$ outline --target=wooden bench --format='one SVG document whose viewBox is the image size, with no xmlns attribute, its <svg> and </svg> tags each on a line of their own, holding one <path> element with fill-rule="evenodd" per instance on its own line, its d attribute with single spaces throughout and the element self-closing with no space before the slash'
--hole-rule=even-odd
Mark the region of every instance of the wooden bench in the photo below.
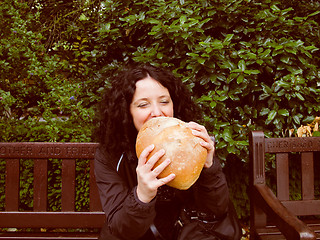
<svg viewBox="0 0 320 240">
<path fill-rule="evenodd" d="M 263 131 L 252 131 L 249 138 L 250 146 L 250 186 L 249 190 L 250 200 L 250 239 L 288 239 L 292 240 L 299 239 L 320 239 L 320 211 L 319 186 L 315 185 L 315 182 L 319 182 L 319 176 L 320 172 L 319 165 L 320 157 L 319 153 L 320 149 L 320 137 L 301 137 L 279 138 L 265 138 Z M 265 161 L 266 157 L 270 157 L 275 154 L 276 178 L 269 186 L 267 180 L 273 176 L 264 168 L 271 166 Z M 292 185 L 292 170 L 298 168 L 300 174 L 301 180 L 299 187 L 295 186 L 293 190 L 288 186 Z M 292 193 L 301 187 L 302 192 L 292 197 Z M 276 190 L 272 191 L 270 185 L 276 186 Z M 302 199 L 295 199 L 300 195 Z M 266 180 L 266 175 L 269 176 Z"/>
<path fill-rule="evenodd" d="M 101 228 L 104 222 L 105 216 L 102 210 L 98 192 L 95 181 L 94 173 L 93 160 L 98 143 L 66 143 L 24 142 L 6 143 L 0 142 L 0 159 L 6 161 L 5 184 L 5 210 L 0 212 L 0 239 L 97 239 Z M 20 162 L 28 159 L 33 159 L 34 163 L 33 168 L 33 197 L 33 211 L 19 211 Z M 89 176 L 89 210 L 81 212 L 75 210 L 76 172 L 76 161 L 88 159 L 90 166 Z M 48 163 L 49 159 L 61 159 L 61 211 L 48 211 Z M 19 231 L 4 231 L 9 228 L 19 229 Z M 53 231 L 49 231 L 43 232 L 47 229 L 56 229 Z M 0 173 L 2 179 L 4 174 Z"/>
</svg>

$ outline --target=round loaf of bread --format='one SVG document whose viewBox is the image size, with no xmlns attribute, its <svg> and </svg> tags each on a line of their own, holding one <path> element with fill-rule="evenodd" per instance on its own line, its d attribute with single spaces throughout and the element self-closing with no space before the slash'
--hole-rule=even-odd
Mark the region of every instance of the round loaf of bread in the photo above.
<svg viewBox="0 0 320 240">
<path fill-rule="evenodd" d="M 207 155 L 207 150 L 203 147 L 200 144 L 201 139 L 193 135 L 190 128 L 186 127 L 186 123 L 176 118 L 170 117 L 158 117 L 156 118 L 152 118 L 143 125 L 138 134 L 136 142 L 136 151 L 138 158 L 143 150 L 150 145 L 154 143 L 155 147 L 148 157 L 148 159 L 156 152 L 161 149 L 165 149 L 165 155 L 159 159 L 159 161 L 155 164 L 154 168 L 161 164 L 165 159 L 169 158 L 172 162 L 157 176 L 161 178 L 165 177 L 172 173 L 176 175 L 175 179 L 168 183 L 169 186 L 182 190 L 189 189 L 197 180 L 203 168 Z"/>
</svg>

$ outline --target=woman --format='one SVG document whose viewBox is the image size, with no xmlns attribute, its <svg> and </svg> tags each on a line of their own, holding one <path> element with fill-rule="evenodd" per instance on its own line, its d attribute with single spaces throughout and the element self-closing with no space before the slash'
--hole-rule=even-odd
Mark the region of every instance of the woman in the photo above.
<svg viewBox="0 0 320 240">
<path fill-rule="evenodd" d="M 111 87 L 106 92 L 102 101 L 100 110 L 101 118 L 99 130 L 100 147 L 97 151 L 95 161 L 96 178 L 103 209 L 106 215 L 106 223 L 101 233 L 100 239 L 187 239 L 186 235 L 192 239 L 221 239 L 204 230 L 185 233 L 176 231 L 180 225 L 192 222 L 190 214 L 195 214 L 203 217 L 203 222 L 209 222 L 224 217 L 228 210 L 229 195 L 227 184 L 218 159 L 214 157 L 214 143 L 209 136 L 205 127 L 193 122 L 200 116 L 198 107 L 193 103 L 190 93 L 180 80 L 175 78 L 173 74 L 162 69 L 148 65 L 143 65 L 131 68 L 123 72 L 111 82 Z M 158 174 L 171 162 L 169 158 L 153 170 L 153 166 L 164 154 L 164 150 L 159 151 L 151 157 L 146 165 L 146 159 L 155 146 L 151 145 L 146 147 L 138 160 L 135 153 L 135 141 L 139 130 L 145 122 L 152 118 L 161 116 L 175 117 L 187 122 L 194 135 L 202 139 L 201 145 L 206 148 L 208 152 L 204 168 L 197 182 L 189 189 L 185 191 L 170 188 L 165 184 L 175 178 L 174 173 L 164 178 L 157 178 Z M 180 212 L 184 212 L 186 217 L 181 221 Z"/>
</svg>

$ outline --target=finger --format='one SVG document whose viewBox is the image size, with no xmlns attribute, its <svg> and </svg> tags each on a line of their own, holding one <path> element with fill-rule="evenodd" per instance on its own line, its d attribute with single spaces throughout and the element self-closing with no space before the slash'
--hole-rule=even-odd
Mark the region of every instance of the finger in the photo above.
<svg viewBox="0 0 320 240">
<path fill-rule="evenodd" d="M 156 178 L 171 162 L 171 160 L 169 159 L 167 159 L 165 160 L 155 168 L 154 167 L 153 172 Z"/>
<path fill-rule="evenodd" d="M 200 142 L 200 143 L 203 147 L 207 149 L 208 152 L 212 151 L 214 155 L 215 148 L 214 145 L 215 145 L 213 139 L 209 135 L 205 127 L 197 123 L 193 122 L 189 122 L 188 124 L 187 122 L 187 128 L 188 126 L 191 130 L 193 135 L 202 139 L 203 141 Z"/>
<path fill-rule="evenodd" d="M 163 149 L 162 149 L 158 151 L 153 155 L 149 159 L 146 163 L 145 165 L 147 166 L 147 169 L 151 170 L 154 166 L 157 161 L 165 154 L 165 150 Z"/>
<path fill-rule="evenodd" d="M 192 134 L 195 136 L 200 138 L 206 142 L 211 143 L 209 144 L 213 144 L 213 142 L 208 133 L 206 130 L 206 129 L 202 131 L 198 131 L 193 129 L 191 129 Z"/>
<path fill-rule="evenodd" d="M 207 131 L 204 127 L 200 125 L 196 128 L 201 130 L 199 131 L 200 130 L 191 129 L 193 135 L 202 139 L 202 140 L 204 140 L 199 143 L 209 151 L 214 149 L 214 142 L 210 136 L 209 135 Z"/>
<path fill-rule="evenodd" d="M 205 131 L 206 133 L 206 128 L 202 125 L 195 122 L 189 122 L 188 124 L 187 122 L 187 127 L 191 128 L 192 129 L 199 131 Z"/>
<path fill-rule="evenodd" d="M 205 128 L 201 125 L 195 122 L 191 122 L 193 121 L 187 123 L 187 127 L 188 127 L 195 130 L 200 131 Z"/>
<path fill-rule="evenodd" d="M 174 173 L 171 174 L 166 177 L 162 178 L 161 177 L 158 181 L 158 187 L 162 186 L 168 183 L 173 180 L 176 176 Z"/>
<path fill-rule="evenodd" d="M 208 150 L 209 151 L 215 150 L 214 149 L 214 144 L 212 143 L 210 143 L 203 141 L 200 142 L 201 146 L 202 146 Z"/>
<path fill-rule="evenodd" d="M 141 166 L 145 164 L 147 160 L 148 155 L 152 152 L 155 146 L 153 145 L 155 144 L 152 144 L 148 146 L 142 151 L 138 160 L 138 166 Z"/>
</svg>

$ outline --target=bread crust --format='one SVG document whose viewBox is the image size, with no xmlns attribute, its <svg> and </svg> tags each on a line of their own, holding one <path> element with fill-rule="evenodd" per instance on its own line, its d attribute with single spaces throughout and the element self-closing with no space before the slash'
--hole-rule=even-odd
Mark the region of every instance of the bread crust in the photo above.
<svg viewBox="0 0 320 240">
<path fill-rule="evenodd" d="M 138 134 L 136 144 L 136 151 L 138 158 L 144 149 L 151 144 L 155 144 L 155 147 L 148 157 L 148 159 L 156 152 L 161 149 L 165 149 L 166 153 L 155 165 L 154 168 L 161 164 L 165 159 L 169 158 L 172 162 L 159 174 L 159 178 L 165 177 L 172 173 L 176 175 L 175 179 L 168 183 L 169 186 L 182 190 L 189 189 L 197 180 L 203 168 L 207 155 L 207 150 L 199 144 L 202 140 L 192 134 L 191 130 L 186 125 L 186 123 L 176 118 L 168 117 L 158 117 L 156 118 L 152 118 L 143 125 Z"/>
</svg>

